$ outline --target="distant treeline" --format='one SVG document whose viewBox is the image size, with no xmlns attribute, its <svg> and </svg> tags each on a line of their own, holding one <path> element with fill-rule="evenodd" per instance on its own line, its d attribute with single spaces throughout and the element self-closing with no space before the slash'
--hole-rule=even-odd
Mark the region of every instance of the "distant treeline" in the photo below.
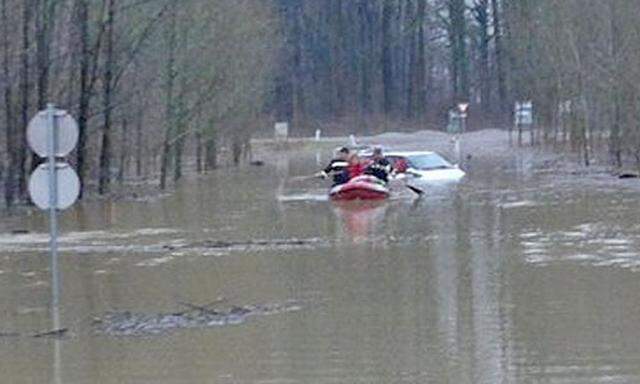
<svg viewBox="0 0 640 384">
<path fill-rule="evenodd" d="M 472 101 L 476 106 L 482 120 L 498 120 L 506 110 L 511 95 L 507 92 L 507 58 L 502 30 L 505 1 L 477 0 L 473 1 L 455 0 L 278 0 L 286 46 L 280 58 L 276 92 L 278 118 L 296 122 L 313 131 L 313 125 L 343 118 L 357 122 L 356 132 L 365 133 L 378 131 L 386 120 L 394 123 L 386 127 L 396 129 L 404 123 L 418 127 L 442 127 L 448 109 L 462 101 Z"/>
<path fill-rule="evenodd" d="M 269 134 L 275 121 L 289 121 L 293 135 L 307 135 L 319 128 L 328 133 L 372 133 L 387 129 L 444 128 L 447 111 L 459 102 L 471 102 L 468 127 L 510 126 L 514 101 L 533 100 L 536 117 L 535 143 L 567 143 L 588 165 L 595 144 L 606 143 L 612 164 L 620 166 L 626 157 L 640 161 L 640 91 L 640 8 L 635 0 L 91 0 L 0 0 L 0 166 L 6 205 L 27 201 L 26 182 L 29 172 L 39 162 L 26 147 L 25 130 L 30 117 L 50 102 L 70 111 L 80 123 L 80 143 L 70 158 L 88 190 L 108 194 L 116 182 L 152 180 L 163 188 L 180 179 L 187 165 L 202 172 L 216 167 L 222 154 L 237 164 L 248 150 L 251 135 Z"/>
<path fill-rule="evenodd" d="M 460 102 L 471 102 L 468 127 L 512 126 L 514 102 L 533 100 L 536 128 L 530 136 L 534 143 L 567 143 L 568 149 L 578 151 L 584 164 L 589 165 L 594 147 L 600 144 L 608 150 L 612 165 L 621 166 L 625 157 L 640 163 L 640 23 L 640 2 L 635 0 L 277 0 L 285 45 L 279 60 L 275 99 L 278 119 L 293 121 L 295 126 L 307 132 L 343 120 L 350 124 L 350 132 L 370 133 L 383 129 L 418 128 L 444 129 L 448 110 Z"/>
</svg>

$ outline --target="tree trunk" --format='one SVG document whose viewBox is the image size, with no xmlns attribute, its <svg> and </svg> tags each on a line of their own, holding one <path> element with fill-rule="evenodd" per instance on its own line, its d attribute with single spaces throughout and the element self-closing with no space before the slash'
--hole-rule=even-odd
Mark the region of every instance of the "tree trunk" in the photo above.
<svg viewBox="0 0 640 384">
<path fill-rule="evenodd" d="M 110 192 L 111 174 L 111 160 L 112 156 L 111 139 L 111 122 L 113 107 L 112 103 L 113 95 L 113 82 L 114 64 L 115 60 L 114 55 L 114 42 L 115 0 L 106 0 L 107 2 L 106 39 L 106 45 L 105 60 L 103 78 L 103 87 L 104 91 L 103 98 L 104 120 L 102 130 L 102 144 L 100 153 L 99 172 L 99 194 L 103 195 Z"/>
<path fill-rule="evenodd" d="M 126 117 L 122 121 L 122 126 L 120 148 L 120 157 L 118 175 L 117 179 L 120 184 L 123 184 L 128 166 L 128 156 L 129 158 L 128 149 L 128 121 Z"/>
<path fill-rule="evenodd" d="M 295 69 L 291 65 L 290 45 L 285 41 L 279 55 L 279 65 L 278 72 L 275 79 L 275 109 L 276 119 L 279 121 L 291 122 L 294 114 L 294 102 L 292 78 L 291 72 Z M 291 7 L 293 6 L 287 1 L 280 1 L 279 10 L 281 23 L 287 23 L 288 18 L 288 14 L 292 12 Z M 289 38 L 289 32 L 285 29 L 283 32 L 285 40 Z"/>
<path fill-rule="evenodd" d="M 505 114 L 509 109 L 507 97 L 506 85 L 504 67 L 504 54 L 501 18 L 502 14 L 500 9 L 498 0 L 491 0 L 493 20 L 495 58 L 496 64 L 495 69 L 497 81 L 497 86 L 499 102 L 500 106 L 499 111 Z"/>
<path fill-rule="evenodd" d="M 78 142 L 76 153 L 76 166 L 81 186 L 80 199 L 84 193 L 86 181 L 86 157 L 87 127 L 90 101 L 91 87 L 89 79 L 89 73 L 91 60 L 91 56 L 89 44 L 89 30 L 88 26 L 89 20 L 88 7 L 87 0 L 77 0 L 75 5 L 80 47 L 79 72 L 78 119 L 78 127 L 79 131 Z"/>
<path fill-rule="evenodd" d="M 38 96 L 37 105 L 39 110 L 45 109 L 48 101 L 49 87 L 50 63 L 50 48 L 51 36 L 53 32 L 53 22 L 56 17 L 56 6 L 59 1 L 53 0 L 36 0 L 39 3 L 36 30 L 36 44 Z"/>
<path fill-rule="evenodd" d="M 54 0 L 36 0 L 36 41 L 36 58 L 37 104 L 37 108 L 40 112 L 46 108 L 48 101 L 49 88 L 50 58 L 50 43 L 57 2 Z M 31 156 L 31 172 L 35 169 L 41 160 L 34 152 Z"/>
<path fill-rule="evenodd" d="M 427 71 L 425 53 L 425 28 L 424 30 L 425 16 L 426 0 L 418 0 L 417 9 L 417 21 L 418 25 L 417 32 L 416 73 L 415 79 L 417 90 L 416 108 L 418 117 L 423 118 L 427 107 L 427 90 L 426 75 Z"/>
<path fill-rule="evenodd" d="M 232 140 L 231 150 L 232 154 L 232 159 L 234 166 L 238 166 L 240 163 L 240 161 L 242 153 L 242 143 L 241 139 L 237 133 L 233 135 Z"/>
<path fill-rule="evenodd" d="M 490 111 L 490 91 L 489 66 L 489 45 L 490 41 L 489 32 L 489 7 L 488 0 L 478 0 L 475 10 L 475 14 L 479 29 L 478 46 L 479 55 L 478 60 L 480 83 L 481 107 L 484 114 Z"/>
<path fill-rule="evenodd" d="M 196 171 L 198 174 L 203 173 L 202 158 L 202 135 L 200 131 L 198 130 L 195 134 L 195 141 L 196 163 Z"/>
<path fill-rule="evenodd" d="M 1 0 L 0 7 L 0 15 L 2 30 L 2 51 L 3 55 L 2 68 L 2 81 L 0 83 L 4 85 L 3 90 L 3 94 L 5 113 L 6 145 L 8 158 L 7 161 L 7 168 L 4 181 L 4 195 L 6 206 L 11 207 L 15 197 L 15 172 L 17 163 L 15 143 L 15 123 L 13 115 L 12 94 L 11 82 L 8 80 L 11 78 L 10 63 L 11 47 L 9 37 L 9 24 L 7 12 L 7 0 Z"/>
<path fill-rule="evenodd" d="M 205 143 L 205 171 L 209 171 L 217 168 L 217 138 L 216 131 L 213 120 L 209 120 L 208 127 Z"/>
<path fill-rule="evenodd" d="M 143 134 L 144 112 L 144 108 L 139 108 L 138 113 L 136 119 L 136 150 L 135 159 L 136 173 L 136 177 L 140 178 L 142 175 L 142 157 L 144 152 L 145 154 L 143 143 Z"/>
<path fill-rule="evenodd" d="M 17 130 L 16 140 L 13 144 L 18 154 L 18 166 L 16 171 L 18 172 L 18 192 L 19 198 L 26 198 L 26 178 L 27 156 L 28 150 L 26 146 L 26 130 L 29 120 L 30 88 L 30 59 L 29 55 L 31 42 L 30 37 L 30 28 L 32 15 L 31 11 L 33 6 L 32 1 L 25 1 L 23 7 L 22 30 L 21 76 L 21 106 L 20 110 L 21 116 L 20 129 Z"/>
<path fill-rule="evenodd" d="M 393 58 L 391 29 L 393 8 L 393 0 L 384 0 L 382 22 L 382 64 L 383 102 L 383 110 L 387 118 L 391 113 L 394 106 L 393 98 L 395 97 L 393 78 L 392 63 Z"/>
<path fill-rule="evenodd" d="M 167 46 L 167 55 L 165 79 L 165 134 L 162 149 L 160 171 L 160 189 L 166 189 L 167 173 L 168 173 L 172 155 L 172 146 L 171 142 L 173 135 L 175 120 L 174 89 L 176 74 L 175 62 L 176 50 L 176 26 L 177 20 L 176 9 L 176 5 L 171 5 L 171 7 L 164 38 Z"/>
<path fill-rule="evenodd" d="M 340 116 L 344 115 L 346 107 L 345 102 L 346 98 L 345 91 L 346 84 L 345 83 L 346 78 L 345 73 L 346 62 L 345 57 L 344 46 L 345 34 L 346 34 L 342 12 L 342 0 L 331 0 L 329 6 L 332 32 L 331 37 L 332 42 L 331 51 L 332 62 L 331 66 L 334 96 L 334 110 L 332 111 L 335 116 Z M 295 6 L 296 12 L 299 6 Z M 297 38 L 293 40 L 297 43 Z M 301 2 L 293 2 L 298 4 Z"/>
<path fill-rule="evenodd" d="M 415 97 L 414 99 L 416 85 L 417 71 L 417 65 L 416 28 L 411 27 L 409 31 L 409 35 L 406 42 L 405 50 L 408 51 L 408 63 L 405 78 L 406 76 L 405 97 L 405 116 L 408 120 L 414 118 Z M 406 7 L 407 8 L 405 17 L 407 26 L 411 26 L 411 23 L 414 22 L 416 15 L 414 11 L 415 8 L 413 2 L 407 0 Z"/>
<path fill-rule="evenodd" d="M 173 179 L 175 183 L 182 178 L 182 163 L 185 137 L 184 136 L 186 129 L 184 119 L 181 115 L 177 119 L 176 124 L 178 129 L 176 133 L 178 137 L 176 139 L 174 146 L 174 175 Z M 178 113 L 180 115 L 184 114 L 181 109 Z"/>
<path fill-rule="evenodd" d="M 464 0 L 449 0 L 448 5 L 450 30 L 449 31 L 449 37 L 451 48 L 451 80 L 453 92 L 453 102 L 456 103 L 468 100 L 468 61 L 466 45 L 466 36 L 465 5 Z"/>
<path fill-rule="evenodd" d="M 622 167 L 622 154 L 621 145 L 622 129 L 621 125 L 622 117 L 621 102 L 622 102 L 619 70 L 616 66 L 615 70 L 613 86 L 611 91 L 613 95 L 612 99 L 613 103 L 613 120 L 610 132 L 610 155 L 614 163 L 618 168 Z M 616 1 L 609 2 L 611 37 L 611 56 L 614 60 L 618 59 L 620 47 L 621 32 L 618 23 L 616 7 Z"/>
<path fill-rule="evenodd" d="M 371 23 L 371 17 L 368 2 L 368 0 L 362 0 L 358 3 L 359 27 L 359 42 L 361 49 L 358 60 L 359 64 L 360 84 L 359 107 L 361 121 L 365 121 L 367 116 L 371 113 L 371 82 L 370 69 L 371 65 L 370 60 L 371 49 L 370 45 Z M 363 133 L 369 133 L 366 126 Z"/>
</svg>

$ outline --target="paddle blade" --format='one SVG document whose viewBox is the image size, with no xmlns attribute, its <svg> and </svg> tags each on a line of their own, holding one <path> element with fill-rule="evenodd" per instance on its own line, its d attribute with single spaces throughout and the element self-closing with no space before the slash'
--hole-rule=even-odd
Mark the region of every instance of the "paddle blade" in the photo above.
<svg viewBox="0 0 640 384">
<path fill-rule="evenodd" d="M 418 195 L 420 195 L 424 194 L 424 190 L 421 189 L 417 187 L 410 185 L 406 184 L 406 187 Z"/>
<path fill-rule="evenodd" d="M 291 177 L 289 180 L 292 182 L 296 182 L 314 179 L 318 179 L 322 178 L 317 175 L 307 175 L 305 176 L 301 176 Z"/>
</svg>

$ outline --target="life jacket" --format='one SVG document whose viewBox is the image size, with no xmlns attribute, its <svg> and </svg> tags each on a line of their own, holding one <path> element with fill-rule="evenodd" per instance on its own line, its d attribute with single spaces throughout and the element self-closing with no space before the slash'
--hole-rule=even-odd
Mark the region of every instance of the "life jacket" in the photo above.
<svg viewBox="0 0 640 384">
<path fill-rule="evenodd" d="M 349 179 L 359 176 L 365 173 L 365 170 L 369 167 L 370 163 L 368 163 L 358 162 L 358 163 L 351 165 L 348 166 L 347 169 Z"/>
</svg>

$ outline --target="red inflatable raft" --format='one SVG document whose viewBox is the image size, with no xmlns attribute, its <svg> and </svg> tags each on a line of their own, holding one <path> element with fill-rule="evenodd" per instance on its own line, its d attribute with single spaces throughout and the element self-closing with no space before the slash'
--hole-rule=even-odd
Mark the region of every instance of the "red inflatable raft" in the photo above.
<svg viewBox="0 0 640 384">
<path fill-rule="evenodd" d="M 330 199 L 335 201 L 356 200 L 379 200 L 388 198 L 390 194 L 389 190 L 383 182 L 374 176 L 364 175 L 352 179 L 346 183 L 335 186 L 330 189 L 329 194 Z"/>
</svg>

